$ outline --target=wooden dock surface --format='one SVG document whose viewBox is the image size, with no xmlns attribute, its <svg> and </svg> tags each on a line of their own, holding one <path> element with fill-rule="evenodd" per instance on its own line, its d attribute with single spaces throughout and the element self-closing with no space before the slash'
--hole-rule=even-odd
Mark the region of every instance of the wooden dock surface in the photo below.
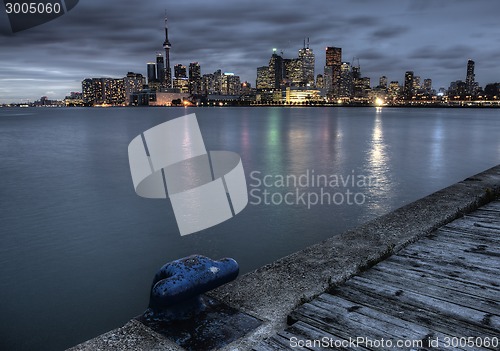
<svg viewBox="0 0 500 351">
<path fill-rule="evenodd" d="M 500 350 L 500 201 L 494 201 L 467 215 L 440 228 L 430 236 L 420 240 L 336 288 L 297 308 L 289 316 L 289 327 L 254 347 L 254 351 L 306 350 Z"/>
</svg>

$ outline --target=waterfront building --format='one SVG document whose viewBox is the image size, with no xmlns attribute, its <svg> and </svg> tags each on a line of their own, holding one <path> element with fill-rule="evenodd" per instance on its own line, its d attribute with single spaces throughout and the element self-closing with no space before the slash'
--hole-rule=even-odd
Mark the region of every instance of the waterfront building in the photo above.
<svg viewBox="0 0 500 351">
<path fill-rule="evenodd" d="M 152 83 L 157 81 L 156 70 L 156 64 L 153 62 L 149 62 L 151 63 L 147 63 L 147 80 L 148 84 Z"/>
<path fill-rule="evenodd" d="M 346 62 L 342 62 L 341 67 L 339 85 L 339 93 L 338 97 L 342 99 L 350 99 L 353 93 L 353 83 L 351 67 L 350 63 Z"/>
<path fill-rule="evenodd" d="M 323 89 L 325 87 L 324 82 L 323 76 L 322 74 L 318 74 L 316 77 L 316 88 L 321 89 Z"/>
<path fill-rule="evenodd" d="M 222 87 L 221 91 L 222 95 L 239 95 L 241 92 L 241 84 L 240 77 L 236 75 L 233 73 L 226 72 L 222 77 Z"/>
<path fill-rule="evenodd" d="M 473 60 L 469 59 L 467 63 L 466 80 L 466 82 L 465 80 L 466 86 L 467 94 L 471 95 L 475 95 L 476 91 L 475 86 L 475 76 L 474 71 L 475 63 Z"/>
<path fill-rule="evenodd" d="M 386 76 L 381 76 L 379 79 L 379 88 L 383 89 L 387 89 L 388 87 L 388 80 Z"/>
<path fill-rule="evenodd" d="M 307 47 L 304 39 L 304 47 L 299 50 L 298 57 L 301 63 L 302 76 L 302 80 L 305 86 L 313 87 L 315 82 L 314 81 L 315 57 L 313 50 L 309 46 L 309 37 L 307 40 Z"/>
<path fill-rule="evenodd" d="M 270 82 L 273 89 L 280 89 L 284 76 L 284 72 L 283 57 L 277 54 L 276 53 L 276 49 L 273 49 L 273 53 L 269 62 L 269 66 Z"/>
<path fill-rule="evenodd" d="M 269 66 L 262 66 L 257 68 L 257 73 L 256 88 L 259 90 L 267 90 L 272 89 L 272 84 L 271 86 L 270 79 Z"/>
<path fill-rule="evenodd" d="M 298 58 L 293 59 L 283 59 L 284 73 L 284 79 L 285 85 L 290 86 L 296 87 L 305 86 L 306 84 L 304 77 L 303 66 L 303 61 Z"/>
<path fill-rule="evenodd" d="M 342 61 L 342 49 L 337 47 L 326 47 L 326 67 L 332 67 L 331 77 L 331 81 L 330 90 L 326 90 L 327 94 L 331 94 L 334 98 L 339 96 L 340 82 L 340 77 Z M 325 77 L 326 80 L 326 74 Z"/>
<path fill-rule="evenodd" d="M 145 83 L 145 79 L 143 75 L 139 73 L 129 72 L 128 71 L 127 76 L 123 78 L 124 82 L 125 90 L 125 102 L 126 104 L 130 104 L 131 100 L 130 98 L 133 93 L 140 91 L 144 88 Z"/>
<path fill-rule="evenodd" d="M 161 87 L 166 87 L 165 65 L 163 56 L 161 53 L 157 53 L 156 56 L 156 78 Z"/>
<path fill-rule="evenodd" d="M 327 95 L 331 95 L 333 90 L 333 66 L 325 66 L 324 68 L 323 87 L 326 94 Z"/>
<path fill-rule="evenodd" d="M 281 103 L 285 102 L 287 104 L 305 104 L 313 102 L 318 102 L 323 100 L 320 93 L 319 89 L 306 89 L 300 88 L 286 87 L 282 92 L 282 98 Z"/>
<path fill-rule="evenodd" d="M 324 79 L 322 74 L 318 74 L 316 77 L 316 82 L 315 86 L 319 89 L 323 89 L 324 87 Z"/>
<path fill-rule="evenodd" d="M 186 66 L 179 63 L 174 66 L 174 78 L 188 78 L 187 75 L 187 70 Z"/>
<path fill-rule="evenodd" d="M 184 93 L 189 93 L 189 79 L 186 77 L 178 76 L 180 77 L 175 77 L 173 80 L 173 84 L 172 84 L 174 89 L 177 89 L 177 92 Z"/>
<path fill-rule="evenodd" d="M 121 105 L 125 103 L 125 87 L 123 79 L 105 78 L 87 78 L 82 81 L 82 94 L 83 102 L 87 105 L 101 105 L 105 104 L 110 105 Z"/>
<path fill-rule="evenodd" d="M 421 88 L 420 76 L 414 76 L 413 79 L 413 88 L 414 96 Z"/>
<path fill-rule="evenodd" d="M 428 79 L 424 79 L 424 81 L 423 88 L 426 94 L 431 94 L 432 92 L 432 79 L 426 78 Z"/>
<path fill-rule="evenodd" d="M 201 78 L 202 80 L 201 72 L 201 68 L 198 62 L 194 62 L 189 64 L 189 92 L 192 94 L 201 94 L 202 89 Z"/>
<path fill-rule="evenodd" d="M 401 95 L 402 87 L 400 86 L 398 81 L 392 81 L 389 83 L 388 92 L 388 98 L 393 101 L 394 101 L 398 100 Z"/>
<path fill-rule="evenodd" d="M 414 90 L 414 72 L 412 71 L 406 71 L 405 75 L 403 91 L 403 98 L 406 100 L 411 100 L 413 96 Z"/>
</svg>

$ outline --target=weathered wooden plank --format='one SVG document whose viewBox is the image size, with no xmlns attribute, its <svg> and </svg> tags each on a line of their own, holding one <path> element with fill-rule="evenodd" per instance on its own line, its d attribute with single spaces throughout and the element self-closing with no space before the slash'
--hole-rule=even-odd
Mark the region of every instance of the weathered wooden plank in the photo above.
<svg viewBox="0 0 500 351">
<path fill-rule="evenodd" d="M 496 332 L 486 328 L 455 320 L 441 314 L 398 301 L 392 297 L 386 297 L 378 295 L 370 291 L 360 291 L 359 287 L 346 284 L 333 292 L 334 296 L 339 296 L 356 303 L 370 307 L 388 315 L 418 324 L 431 330 L 452 336 L 463 337 L 491 337 L 498 336 Z"/>
<path fill-rule="evenodd" d="M 442 240 L 440 236 L 434 235 L 407 247 L 400 252 L 414 251 L 448 253 L 453 254 L 471 251 L 474 255 L 470 255 L 470 260 L 474 260 L 478 255 L 497 256 L 493 258 L 497 258 L 500 252 L 495 244 L 490 247 L 489 245 L 481 245 L 481 248 L 478 248 L 479 244 L 473 241 L 465 241 L 457 239 L 450 243 Z M 494 261 L 496 266 L 500 267 L 499 260 L 495 259 Z M 483 259 L 485 257 L 479 256 Z"/>
<path fill-rule="evenodd" d="M 451 335 L 434 331 L 427 327 L 390 315 L 368 306 L 358 304 L 338 296 L 334 296 L 330 294 L 322 294 L 316 299 L 322 300 L 333 306 L 340 306 L 347 309 L 356 309 L 352 312 L 363 314 L 371 317 L 382 322 L 386 322 L 391 324 L 390 328 L 395 328 L 402 329 L 405 331 L 397 333 L 400 340 L 405 340 L 422 341 L 422 347 L 428 347 L 429 338 L 440 340 L 439 344 L 440 348 L 445 346 L 443 342 L 445 337 L 450 337 Z"/>
<path fill-rule="evenodd" d="M 464 219 L 481 220 L 487 220 L 500 221 L 500 212 L 496 211 L 492 211 L 484 210 L 482 208 L 472 212 L 474 213 L 467 214 L 463 217 Z"/>
<path fill-rule="evenodd" d="M 481 243 L 480 240 L 474 241 L 470 241 L 464 240 L 460 238 L 456 238 L 450 242 L 445 242 L 441 236 L 437 237 L 435 236 L 427 239 L 422 242 L 422 245 L 428 245 L 432 247 L 452 249 L 455 252 L 471 252 L 475 254 L 491 256 L 496 258 L 500 257 L 500 249 L 495 243 L 492 245 L 485 243 Z M 499 259 L 495 260 L 500 262 L 500 261 Z"/>
<path fill-rule="evenodd" d="M 474 238 L 481 238 L 488 239 L 493 241 L 497 241 L 500 237 L 498 233 L 494 233 L 483 231 L 475 227 L 470 229 L 468 228 L 460 228 L 446 227 L 442 227 L 437 230 L 439 233 L 443 232 L 462 236 L 466 236 Z"/>
<path fill-rule="evenodd" d="M 288 351 L 293 350 L 293 349 L 285 347 L 276 341 L 274 336 L 273 336 L 261 342 L 257 345 L 252 348 L 253 351 Z"/>
<path fill-rule="evenodd" d="M 277 336 L 286 341 L 289 350 L 294 350 L 317 351 L 323 351 L 324 349 L 320 347 L 315 346 L 316 339 L 312 339 L 290 332 L 288 328 L 283 331 L 277 332 Z"/>
<path fill-rule="evenodd" d="M 383 338 L 387 339 L 387 334 L 383 333 L 369 325 L 363 325 L 353 321 L 351 322 L 347 316 L 337 315 L 333 314 L 326 310 L 315 305 L 308 303 L 299 307 L 291 314 L 292 318 L 302 321 L 339 337 L 343 339 L 347 339 L 359 336 L 367 338 L 370 340 L 378 340 Z M 365 346 L 368 350 L 376 350 L 376 348 Z"/>
<path fill-rule="evenodd" d="M 361 277 L 354 277 L 345 284 L 356 287 L 361 290 L 375 293 L 379 296 L 389 299 L 397 303 L 402 303 L 412 308 L 423 309 L 427 311 L 433 312 L 445 318 L 451 318 L 480 327 L 487 327 L 496 330 L 500 329 L 500 317 L 487 313 L 428 296 L 410 291 L 396 288 L 386 284 L 377 282 Z"/>
<path fill-rule="evenodd" d="M 467 231 L 469 232 L 476 233 L 477 235 L 494 236 L 492 237 L 498 236 L 498 230 L 493 229 L 489 228 L 475 226 L 477 225 L 474 224 L 479 222 L 475 221 L 465 221 L 460 221 L 452 222 L 442 227 L 447 229 Z"/>
<path fill-rule="evenodd" d="M 498 267 L 490 267 L 488 264 L 494 265 L 498 265 L 497 262 L 493 262 L 489 259 L 487 265 L 483 260 L 476 258 L 472 258 L 472 253 L 458 253 L 451 250 L 447 253 L 444 249 L 440 251 L 436 248 L 427 250 L 409 248 L 397 254 L 402 257 L 417 258 L 432 265 L 441 266 L 454 266 L 475 271 L 483 272 L 483 274 L 491 276 L 496 276 L 500 273 Z M 469 256 L 466 261 L 465 256 Z"/>
<path fill-rule="evenodd" d="M 500 286 L 496 273 L 495 275 L 490 272 L 485 272 L 479 268 L 475 267 L 468 267 L 464 265 L 460 265 L 460 266 L 452 264 L 446 265 L 437 265 L 432 261 L 426 261 L 420 257 L 411 257 L 398 255 L 394 255 L 384 261 L 384 264 L 391 264 L 400 265 L 402 269 L 411 269 L 418 272 L 431 272 L 435 274 L 441 274 L 447 277 L 460 280 L 464 282 L 474 281 L 479 283 L 486 288 L 500 291 Z"/>
<path fill-rule="evenodd" d="M 438 338 L 443 341 L 445 337 L 497 337 L 500 329 L 500 230 L 500 201 L 495 201 L 472 213 L 443 226 L 427 238 L 413 244 L 359 276 L 354 277 L 330 294 L 323 294 L 312 301 L 299 307 L 289 315 L 296 323 L 266 341 L 266 346 L 255 351 L 286 350 L 297 350 L 289 345 L 292 337 L 304 340 L 320 340 L 325 337 L 334 340 L 347 340 L 354 337 L 362 336 L 372 340 L 410 340 L 423 341 Z M 316 343 L 303 348 L 304 350 L 319 351 L 335 349 Z M 429 350 L 429 345 L 421 343 L 419 350 Z M 366 345 L 365 350 L 377 350 L 375 346 Z M 444 343 L 437 347 L 444 349 Z"/>
<path fill-rule="evenodd" d="M 298 321 L 288 328 L 287 329 L 291 334 L 303 337 L 304 339 L 315 340 L 320 340 L 324 337 L 330 338 L 336 340 L 342 341 L 344 342 L 349 340 L 340 338 L 332 334 L 326 332 L 302 321 Z M 328 350 L 344 350 L 348 351 L 352 350 L 361 351 L 366 351 L 367 349 L 358 345 L 355 349 L 351 347 L 347 346 L 340 348 L 335 347 L 331 348 L 328 348 Z M 322 348 L 319 349 L 322 350 Z"/>
<path fill-rule="evenodd" d="M 488 313 L 494 314 L 498 316 L 500 313 L 500 306 L 496 301 L 488 299 L 478 298 L 478 296 L 471 295 L 458 290 L 453 290 L 448 287 L 444 287 L 428 284 L 419 279 L 410 279 L 404 275 L 407 273 L 403 271 L 398 276 L 377 270 L 371 270 L 366 274 L 359 276 L 376 283 L 383 282 L 384 286 L 389 286 L 400 290 L 405 293 L 409 291 L 425 296 L 431 297 L 436 299 Z"/>
<path fill-rule="evenodd" d="M 353 333 L 351 337 L 355 338 L 359 336 L 368 337 L 365 331 L 368 327 L 372 331 L 369 337 L 376 340 L 385 339 L 395 340 L 414 339 L 419 339 L 426 336 L 424 335 L 419 335 L 410 330 L 384 320 L 378 319 L 366 314 L 357 313 L 356 310 L 363 307 L 351 303 L 346 307 L 339 306 L 342 300 L 338 300 L 333 303 L 330 301 L 325 302 L 324 300 L 318 298 L 310 303 L 325 310 L 328 316 L 336 320 L 338 324 L 346 327 L 350 327 Z"/>
<path fill-rule="evenodd" d="M 436 233 L 432 236 L 433 238 L 438 237 L 442 241 L 447 242 L 451 242 L 482 244 L 491 245 L 494 247 L 498 247 L 500 244 L 500 236 L 496 237 L 479 235 L 462 231 L 461 232 L 448 230 L 438 229 Z"/>
<path fill-rule="evenodd" d="M 370 271 L 377 271 L 384 272 L 393 276 L 397 276 L 402 274 L 402 270 L 404 270 L 404 276 L 409 279 L 421 281 L 422 283 L 437 286 L 445 289 L 447 288 L 466 293 L 471 295 L 498 302 L 500 302 L 500 289 L 490 289 L 476 281 L 472 282 L 446 276 L 441 274 L 437 274 L 432 270 L 422 270 L 406 268 L 394 263 L 388 264 L 384 261 L 383 263 L 373 266 Z"/>
</svg>

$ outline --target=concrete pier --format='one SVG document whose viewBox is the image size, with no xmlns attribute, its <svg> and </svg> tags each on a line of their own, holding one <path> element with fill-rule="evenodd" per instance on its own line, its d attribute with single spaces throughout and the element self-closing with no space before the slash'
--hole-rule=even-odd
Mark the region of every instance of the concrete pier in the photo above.
<svg viewBox="0 0 500 351">
<path fill-rule="evenodd" d="M 211 292 L 209 296 L 232 308 L 259 319 L 262 323 L 243 337 L 219 349 L 222 350 L 251 350 L 262 346 L 263 341 L 273 337 L 287 328 L 287 322 L 299 306 L 311 301 L 345 282 L 346 280 L 398 252 L 410 244 L 433 233 L 439 228 L 493 200 L 500 195 L 500 166 L 497 166 L 405 206 L 356 228 L 278 260 Z M 133 319 L 123 327 L 105 334 L 69 349 L 73 351 L 92 350 L 184 350 L 182 348 Z"/>
</svg>

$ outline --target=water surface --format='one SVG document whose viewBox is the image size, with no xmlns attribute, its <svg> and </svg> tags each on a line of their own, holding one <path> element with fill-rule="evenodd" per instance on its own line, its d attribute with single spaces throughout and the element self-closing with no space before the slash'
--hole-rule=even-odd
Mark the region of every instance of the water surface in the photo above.
<svg viewBox="0 0 500 351">
<path fill-rule="evenodd" d="M 475 109 L 271 108 L 174 108 L 44 109 L 0 109 L 0 315 L 1 321 L 0 350 L 60 350 L 119 326 L 146 308 L 151 280 L 156 270 L 167 261 L 195 253 L 217 258 L 229 255 L 239 262 L 243 273 L 346 230 L 500 163 L 500 110 Z M 305 174 L 372 177 L 377 184 L 365 187 L 349 184 L 338 188 L 326 187 L 328 194 L 351 192 L 363 194 L 364 203 L 360 205 L 316 205 L 309 208 L 302 203 L 277 205 L 251 204 L 233 219 L 198 233 L 180 237 L 169 201 L 140 198 L 135 194 L 129 172 L 127 146 L 136 135 L 164 121 L 193 112 L 197 115 L 207 149 L 234 151 L 241 156 L 250 189 L 266 190 L 257 183 L 268 174 L 273 182 L 267 191 L 283 195 L 295 191 L 320 194 L 321 186 L 314 185 L 282 187 L 274 182 L 280 175 L 300 177 Z"/>
</svg>

